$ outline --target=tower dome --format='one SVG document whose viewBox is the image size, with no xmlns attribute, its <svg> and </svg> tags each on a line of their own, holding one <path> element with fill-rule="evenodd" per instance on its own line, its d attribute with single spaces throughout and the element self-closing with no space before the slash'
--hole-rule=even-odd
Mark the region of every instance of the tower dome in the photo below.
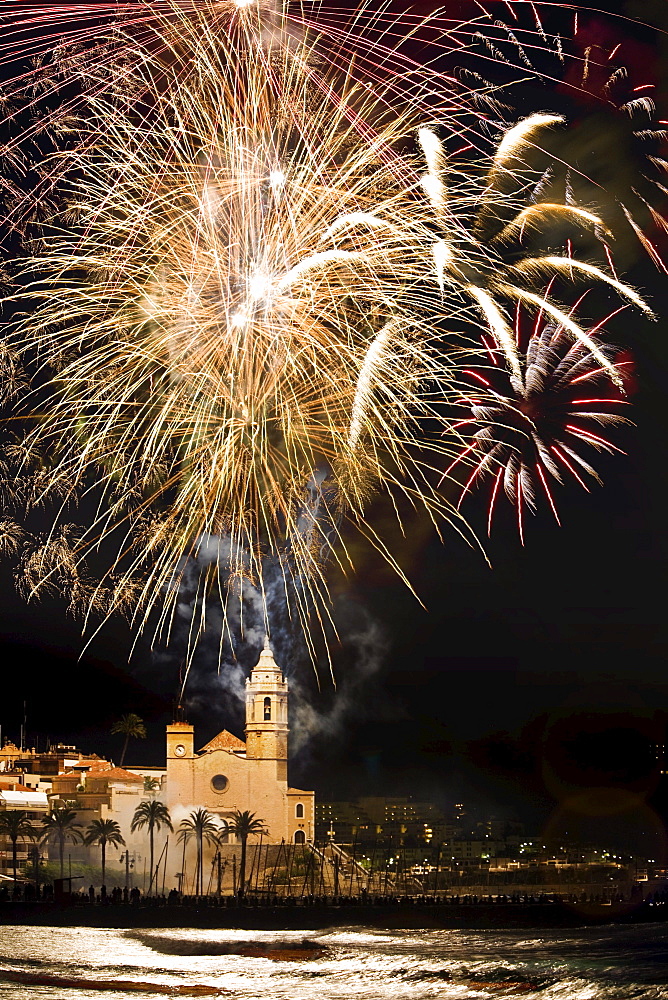
<svg viewBox="0 0 668 1000">
<path fill-rule="evenodd" d="M 261 652 L 257 663 L 252 672 L 259 671 L 259 672 L 266 671 L 282 674 L 281 670 L 276 663 L 268 636 L 265 636 L 264 646 Z"/>
</svg>

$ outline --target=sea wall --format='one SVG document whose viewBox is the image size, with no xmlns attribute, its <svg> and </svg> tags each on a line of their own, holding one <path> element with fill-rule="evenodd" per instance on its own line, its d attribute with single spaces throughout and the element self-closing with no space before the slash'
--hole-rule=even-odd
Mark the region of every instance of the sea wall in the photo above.
<svg viewBox="0 0 668 1000">
<path fill-rule="evenodd" d="M 643 922 L 664 920 L 668 911 L 668 902 L 661 900 L 615 903 L 540 901 L 527 897 L 515 902 L 449 902 L 418 900 L 398 900 L 389 902 L 325 904 L 307 899 L 279 905 L 267 904 L 240 904 L 234 899 L 196 903 L 185 902 L 174 905 L 161 905 L 159 901 L 147 901 L 137 905 L 72 905 L 40 902 L 7 902 L 0 904 L 0 925 L 39 925 L 126 928 L 156 928 L 185 927 L 287 930 L 292 929 L 314 930 L 334 926 L 369 926 L 392 929 L 409 928 L 452 928 L 569 927 L 616 922 Z"/>
</svg>

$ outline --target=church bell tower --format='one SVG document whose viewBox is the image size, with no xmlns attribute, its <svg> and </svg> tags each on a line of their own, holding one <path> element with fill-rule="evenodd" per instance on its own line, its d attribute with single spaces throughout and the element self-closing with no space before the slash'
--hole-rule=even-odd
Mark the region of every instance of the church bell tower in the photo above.
<svg viewBox="0 0 668 1000">
<path fill-rule="evenodd" d="M 288 735 L 288 685 L 280 669 L 275 662 L 268 640 L 265 638 L 265 645 L 258 661 L 246 683 L 246 755 L 248 759 L 272 760 L 277 762 L 277 777 L 281 780 L 287 780 Z"/>
</svg>

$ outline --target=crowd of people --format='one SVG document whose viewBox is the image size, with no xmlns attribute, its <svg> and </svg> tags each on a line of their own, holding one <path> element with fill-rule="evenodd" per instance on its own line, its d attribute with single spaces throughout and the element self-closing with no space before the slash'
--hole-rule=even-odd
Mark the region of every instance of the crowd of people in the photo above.
<svg viewBox="0 0 668 1000">
<path fill-rule="evenodd" d="M 564 893 L 529 893 L 522 891 L 492 894 L 440 894 L 404 895 L 392 894 L 378 895 L 365 892 L 355 895 L 324 895 L 320 894 L 282 895 L 269 892 L 246 894 L 211 894 L 198 897 L 181 893 L 173 887 L 168 894 L 145 895 L 138 887 L 115 887 L 108 892 L 104 885 L 98 890 L 93 886 L 72 892 L 54 893 L 54 887 L 48 883 L 38 888 L 32 883 L 18 883 L 13 887 L 3 886 L 0 890 L 0 902 L 41 902 L 49 904 L 55 902 L 77 905 L 191 906 L 226 907 L 241 905 L 253 907 L 336 906 L 371 906 L 375 907 L 420 906 L 473 906 L 570 904 L 575 905 L 605 905 L 643 902 L 648 905 L 668 904 L 668 889 L 661 889 L 644 896 L 639 886 L 634 886 L 631 891 Z"/>
</svg>

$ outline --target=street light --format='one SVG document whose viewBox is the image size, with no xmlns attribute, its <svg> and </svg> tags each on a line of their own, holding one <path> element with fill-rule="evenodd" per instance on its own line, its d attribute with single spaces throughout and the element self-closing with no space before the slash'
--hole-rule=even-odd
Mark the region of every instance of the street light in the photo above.
<svg viewBox="0 0 668 1000">
<path fill-rule="evenodd" d="M 39 893 L 40 876 L 39 869 L 40 862 L 43 860 L 37 845 L 34 845 L 31 849 L 33 863 L 33 867 L 35 888 L 35 896 L 38 897 Z"/>
<path fill-rule="evenodd" d="M 130 885 L 130 871 L 134 869 L 135 859 L 134 851 L 130 857 L 130 853 L 127 849 L 122 854 L 119 860 L 119 864 L 125 862 L 125 885 L 126 895 L 129 891 Z"/>
</svg>

